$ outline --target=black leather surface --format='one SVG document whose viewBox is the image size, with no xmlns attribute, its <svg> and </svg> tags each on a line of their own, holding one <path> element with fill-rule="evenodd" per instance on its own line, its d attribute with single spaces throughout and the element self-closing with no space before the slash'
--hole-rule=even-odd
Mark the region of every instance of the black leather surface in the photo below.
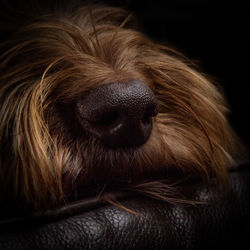
<svg viewBox="0 0 250 250">
<path fill-rule="evenodd" d="M 73 205 L 65 212 L 63 208 L 42 218 L 28 218 L 17 221 L 2 221 L 0 227 L 0 249 L 69 249 L 156 249 L 177 250 L 195 249 L 199 250 L 206 249 L 250 249 L 250 169 L 247 168 L 230 173 L 231 187 L 227 193 L 218 192 L 213 185 L 208 188 L 198 183 L 190 184 L 187 189 L 194 199 L 202 201 L 205 203 L 193 205 L 173 204 L 165 203 L 142 197 L 124 198 L 120 203 L 141 215 L 135 215 L 124 210 L 110 205 L 99 204 L 94 199 L 87 204 L 83 201 Z"/>
</svg>

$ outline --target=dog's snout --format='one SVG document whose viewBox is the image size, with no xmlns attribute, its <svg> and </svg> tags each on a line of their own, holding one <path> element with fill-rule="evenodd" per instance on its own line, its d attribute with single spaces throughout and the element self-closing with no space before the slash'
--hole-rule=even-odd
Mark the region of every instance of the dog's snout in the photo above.
<svg viewBox="0 0 250 250">
<path fill-rule="evenodd" d="M 76 112 L 82 126 L 101 140 L 106 146 L 118 148 L 123 147 L 139 146 L 145 143 L 148 139 L 152 130 L 152 117 L 157 115 L 158 109 L 156 99 L 152 91 L 144 83 L 134 80 L 127 83 L 123 83 L 119 82 L 103 85 L 91 91 L 84 96 L 78 99 L 76 103 Z"/>
</svg>

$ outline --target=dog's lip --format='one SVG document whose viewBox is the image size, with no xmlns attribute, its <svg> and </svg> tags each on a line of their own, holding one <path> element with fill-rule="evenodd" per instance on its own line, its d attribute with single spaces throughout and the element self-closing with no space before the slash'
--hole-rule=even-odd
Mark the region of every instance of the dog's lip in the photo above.
<svg viewBox="0 0 250 250">
<path fill-rule="evenodd" d="M 94 180 L 92 179 L 88 179 L 88 176 L 80 176 L 73 182 L 77 184 L 72 187 L 72 179 L 67 179 L 67 175 L 65 175 L 66 179 L 64 179 L 64 189 L 67 199 L 71 200 L 80 199 L 81 197 L 85 197 L 96 195 L 96 194 L 103 195 L 107 193 L 114 193 L 122 191 L 135 191 L 137 190 L 140 194 L 140 186 L 144 186 L 151 183 L 159 183 L 163 182 L 168 183 L 175 185 L 178 183 L 186 183 L 184 182 L 197 178 L 194 176 L 188 175 L 175 168 L 169 168 L 152 170 L 151 172 L 146 173 L 146 172 L 135 175 L 136 176 L 126 178 L 124 175 L 120 176 L 112 177 L 105 175 L 101 175 Z"/>
</svg>

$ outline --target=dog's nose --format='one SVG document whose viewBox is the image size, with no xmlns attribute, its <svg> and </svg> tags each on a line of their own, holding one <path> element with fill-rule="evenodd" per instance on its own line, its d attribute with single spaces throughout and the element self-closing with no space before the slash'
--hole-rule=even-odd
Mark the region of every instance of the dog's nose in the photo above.
<svg viewBox="0 0 250 250">
<path fill-rule="evenodd" d="M 76 108 L 80 122 L 84 128 L 96 136 L 107 146 L 116 148 L 123 147 L 139 146 L 145 143 L 148 139 L 152 130 L 152 117 L 157 115 L 158 109 L 156 99 L 152 91 L 144 83 L 134 80 L 127 83 L 123 83 L 119 82 L 103 85 L 91 91 L 84 96 L 78 99 L 76 104 Z"/>
</svg>

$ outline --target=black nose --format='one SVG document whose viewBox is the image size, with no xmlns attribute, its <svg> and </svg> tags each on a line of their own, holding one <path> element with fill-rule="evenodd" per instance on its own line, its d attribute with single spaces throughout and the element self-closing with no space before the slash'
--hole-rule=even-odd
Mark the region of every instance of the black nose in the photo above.
<svg viewBox="0 0 250 250">
<path fill-rule="evenodd" d="M 91 91 L 84 96 L 78 99 L 76 103 L 76 109 L 77 115 L 82 126 L 101 140 L 106 146 L 118 148 L 123 147 L 139 146 L 145 143 L 148 139 L 152 130 L 152 117 L 157 115 L 158 111 L 157 103 L 153 93 L 144 83 L 134 80 L 127 83 L 123 83 L 119 82 L 103 85 Z"/>
</svg>

